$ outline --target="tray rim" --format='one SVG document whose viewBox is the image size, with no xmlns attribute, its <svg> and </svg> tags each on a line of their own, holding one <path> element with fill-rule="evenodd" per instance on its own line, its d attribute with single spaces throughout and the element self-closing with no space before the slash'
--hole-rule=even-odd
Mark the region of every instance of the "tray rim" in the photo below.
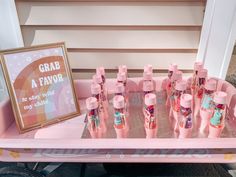
<svg viewBox="0 0 236 177">
<path fill-rule="evenodd" d="M 189 138 L 185 139 L 165 138 L 157 138 L 153 139 L 137 138 L 132 139 L 128 138 L 123 139 L 70 139 L 64 140 L 66 139 L 32 139 L 0 139 L 0 148 L 13 149 L 73 149 L 232 149 L 236 148 L 236 138 L 214 138 L 210 139 L 206 138 Z M 205 147 L 202 146 L 205 144 Z"/>
<path fill-rule="evenodd" d="M 207 138 L 189 138 L 185 139 L 167 138 L 158 138 L 152 139 L 138 138 L 114 139 L 116 138 L 108 139 L 36 139 L 32 138 L 28 139 L 18 138 L 0 138 L 0 148 L 7 149 L 68 149 L 227 149 L 236 148 L 236 138 L 215 138 L 211 139 Z M 76 80 L 75 84 L 77 88 L 82 82 L 86 83 L 82 86 L 84 87 L 90 84 L 90 80 Z M 161 83 L 164 81 L 165 77 L 154 77 L 155 81 Z M 129 78 L 138 83 L 141 79 L 139 78 Z M 231 84 L 223 80 L 217 79 L 222 82 L 221 84 L 225 83 Z M 110 82 L 115 79 L 108 79 L 108 82 Z M 232 92 L 236 92 L 235 88 Z M 205 145 L 205 147 L 202 146 Z"/>
</svg>

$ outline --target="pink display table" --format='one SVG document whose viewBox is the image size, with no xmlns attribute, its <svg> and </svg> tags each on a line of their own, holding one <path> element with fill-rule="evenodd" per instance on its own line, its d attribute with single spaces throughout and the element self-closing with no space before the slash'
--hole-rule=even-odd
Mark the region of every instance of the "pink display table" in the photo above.
<svg viewBox="0 0 236 177">
<path fill-rule="evenodd" d="M 9 100 L 4 101 L 0 105 L 0 161 L 46 162 L 174 162 L 231 163 L 236 163 L 236 121 L 234 115 L 234 109 L 236 101 L 236 89 L 230 84 L 222 80 L 217 80 L 217 90 L 221 90 L 228 93 L 227 102 L 228 106 L 226 118 L 226 126 L 222 133 L 221 138 L 214 139 L 210 139 L 198 133 L 198 120 L 195 120 L 192 138 L 184 139 L 178 139 L 172 128 L 165 105 L 165 93 L 163 90 L 165 83 L 165 79 L 161 77 L 155 78 L 158 109 L 158 129 L 157 138 L 151 139 L 145 139 L 145 131 L 140 109 L 142 101 L 140 91 L 142 82 L 140 78 L 130 78 L 128 81 L 128 86 L 130 93 L 130 115 L 129 119 L 130 129 L 128 138 L 122 139 L 116 139 L 114 127 L 112 127 L 113 117 L 109 116 L 107 123 L 107 133 L 102 139 L 91 139 L 84 122 L 85 116 L 85 98 L 90 97 L 90 88 L 91 80 L 81 80 L 75 81 L 75 85 L 82 113 L 82 115 L 78 117 L 44 128 L 23 134 L 19 134 L 16 127 Z M 115 80 L 107 79 L 107 83 L 108 93 L 112 96 Z M 113 108 L 110 106 L 110 116 Z"/>
</svg>

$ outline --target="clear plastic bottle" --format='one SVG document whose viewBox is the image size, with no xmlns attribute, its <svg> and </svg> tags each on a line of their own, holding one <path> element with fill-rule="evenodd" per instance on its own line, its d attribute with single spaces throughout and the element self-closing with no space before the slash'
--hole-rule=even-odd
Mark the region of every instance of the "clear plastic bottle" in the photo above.
<svg viewBox="0 0 236 177">
<path fill-rule="evenodd" d="M 125 138 L 128 130 L 127 119 L 126 115 L 125 104 L 124 97 L 120 95 L 115 95 L 113 99 L 114 115 L 114 127 L 116 131 L 117 137 L 118 138 Z"/>
<path fill-rule="evenodd" d="M 168 79 L 170 80 L 174 72 L 176 72 L 178 69 L 178 65 L 176 64 L 172 64 L 169 66 L 168 73 Z"/>
<path fill-rule="evenodd" d="M 117 73 L 117 81 L 118 83 L 122 83 L 124 86 L 126 91 L 126 75 L 123 71 L 122 73 Z"/>
<path fill-rule="evenodd" d="M 143 81 L 149 81 L 153 82 L 153 73 L 151 72 L 144 71 L 143 74 Z"/>
<path fill-rule="evenodd" d="M 127 66 L 125 65 L 120 65 L 118 68 L 117 81 L 120 82 L 124 83 L 125 89 L 126 94 L 129 92 L 127 87 L 128 73 Z M 124 76 L 125 74 L 125 78 Z M 121 79 L 118 79 L 119 78 Z"/>
<path fill-rule="evenodd" d="M 104 105 L 102 104 L 104 103 L 101 99 L 101 86 L 99 84 L 93 83 L 91 85 L 91 90 L 92 96 L 96 98 L 98 102 L 98 106 L 99 114 L 101 118 L 102 120 L 103 118 L 103 120 L 108 118 L 108 113 Z"/>
<path fill-rule="evenodd" d="M 125 99 L 126 95 L 125 97 L 125 91 L 124 84 L 119 82 L 117 84 L 116 82 L 115 89 L 115 95 L 120 95 L 124 97 Z"/>
<path fill-rule="evenodd" d="M 182 80 L 182 72 L 180 71 L 175 71 L 172 76 L 170 82 L 171 82 L 169 90 L 169 94 L 167 91 L 168 94 L 167 95 L 166 105 L 169 106 L 171 106 L 170 101 L 171 103 L 171 99 L 175 98 L 173 97 L 175 89 L 175 86 L 176 82 Z"/>
<path fill-rule="evenodd" d="M 187 84 L 186 81 L 182 80 L 180 80 L 176 82 L 175 86 L 175 90 L 173 96 L 173 100 L 172 105 L 173 111 L 179 112 L 180 110 L 180 101 L 181 95 L 186 93 Z"/>
<path fill-rule="evenodd" d="M 214 108 L 213 100 L 213 96 L 216 89 L 216 81 L 211 79 L 206 82 L 204 89 L 203 97 L 201 101 L 200 114 L 201 120 L 200 129 L 199 129 L 201 133 L 205 133 L 204 132 L 208 133 L 209 123 L 210 119 L 212 116 Z"/>
<path fill-rule="evenodd" d="M 107 98 L 107 94 L 106 81 L 105 71 L 104 67 L 100 67 L 96 68 L 96 75 L 101 75 L 103 84 L 103 92 L 106 98 Z"/>
<path fill-rule="evenodd" d="M 173 75 L 173 73 L 177 71 L 178 70 L 178 66 L 176 64 L 172 64 L 169 66 L 168 73 L 168 77 L 166 87 L 167 97 L 169 97 L 171 89 L 171 79 Z"/>
<path fill-rule="evenodd" d="M 155 83 L 153 79 L 152 66 L 153 65 L 147 65 L 144 67 L 143 78 L 140 82 L 139 84 L 141 89 L 142 87 L 144 92 L 146 86 L 144 86 L 144 83 L 151 82 L 152 82 L 152 86 L 154 91 L 155 89 Z"/>
<path fill-rule="evenodd" d="M 120 82 L 116 83 L 115 88 L 115 95 L 114 93 L 115 97 L 117 95 L 123 96 L 125 101 L 125 108 L 127 115 L 129 114 L 128 109 L 129 102 L 128 97 L 125 91 L 125 88 L 123 83 L 118 83 Z"/>
<path fill-rule="evenodd" d="M 87 126 L 89 131 L 92 138 L 97 138 L 101 137 L 101 132 L 102 134 L 100 123 L 99 113 L 98 108 L 98 102 L 96 98 L 94 97 L 90 97 L 86 99 L 87 115 L 87 119 L 88 121 Z"/>
<path fill-rule="evenodd" d="M 211 109 L 212 111 L 213 107 L 213 97 L 214 93 L 216 90 L 216 81 L 211 79 L 209 79 L 206 83 L 204 89 L 203 95 L 201 103 L 201 109 L 203 110 L 207 110 Z"/>
<path fill-rule="evenodd" d="M 191 82 L 191 94 L 194 95 L 195 95 L 195 90 L 198 78 L 198 74 L 199 70 L 203 69 L 203 63 L 201 62 L 195 62 L 194 65 L 194 70 Z"/>
<path fill-rule="evenodd" d="M 108 107 L 108 103 L 107 96 L 105 89 L 105 87 L 103 83 L 102 76 L 97 74 L 96 74 L 94 75 L 93 76 L 93 82 L 100 85 L 101 87 L 101 96 L 100 96 L 102 103 L 103 101 L 103 105 L 106 109 Z"/>
<path fill-rule="evenodd" d="M 143 93 L 143 99 L 144 99 L 146 94 L 153 93 L 154 93 L 154 85 L 152 81 L 144 81 L 143 84 L 143 89 L 142 87 Z"/>
<path fill-rule="evenodd" d="M 156 95 L 151 93 L 150 93 L 146 95 L 145 96 L 145 104 L 144 111 L 145 123 L 145 127 L 150 128 L 148 129 L 153 129 L 157 127 L 156 116 Z"/>
<path fill-rule="evenodd" d="M 128 97 L 128 91 L 129 93 L 127 86 L 127 74 L 124 72 L 120 72 L 118 73 L 117 74 L 117 83 L 122 83 L 124 85 L 125 91 L 126 96 Z"/>
<path fill-rule="evenodd" d="M 92 96 L 96 98 L 98 102 L 99 106 L 101 101 L 101 100 L 100 96 L 101 98 L 101 86 L 100 85 L 96 83 L 92 83 L 91 86 L 91 92 Z"/>
<path fill-rule="evenodd" d="M 200 69 L 198 72 L 198 77 L 197 82 L 195 87 L 194 104 L 194 116 L 197 117 L 199 116 L 199 112 L 202 98 L 203 98 L 204 88 L 207 78 L 208 72 L 206 69 Z"/>
<path fill-rule="evenodd" d="M 156 114 L 157 116 L 156 101 L 156 95 L 152 93 L 150 93 L 145 95 L 145 105 L 143 110 L 145 121 L 144 125 L 146 132 L 146 137 L 148 138 L 152 138 L 156 137 L 157 129 L 157 119 Z"/>
<path fill-rule="evenodd" d="M 206 81 L 208 73 L 207 69 L 201 69 L 200 71 L 199 69 L 197 82 L 196 86 L 197 98 L 202 99 L 203 95 L 204 88 Z"/>
<path fill-rule="evenodd" d="M 101 75 L 103 84 L 104 86 L 106 82 L 105 70 L 104 67 L 99 67 L 97 68 L 96 69 L 96 73 L 97 75 Z"/>
<path fill-rule="evenodd" d="M 182 95 L 186 93 L 187 84 L 186 81 L 180 80 L 181 81 L 177 81 L 175 85 L 175 88 L 172 98 L 170 99 L 171 103 L 171 107 L 169 115 L 170 115 L 170 119 L 173 116 L 175 120 L 173 123 L 174 129 L 176 132 L 178 129 L 178 124 L 180 116 L 180 100 Z"/>
<path fill-rule="evenodd" d="M 209 138 L 213 138 L 220 137 L 220 136 L 225 124 L 225 120 L 226 102 L 227 94 L 225 92 L 219 91 L 214 93 L 213 101 L 214 103 L 214 110 L 213 115 L 210 120 L 209 130 L 209 134 L 208 136 Z"/>
<path fill-rule="evenodd" d="M 192 129 L 193 125 L 192 118 L 192 95 L 188 94 L 184 94 L 181 96 L 180 103 L 180 114 L 179 131 L 179 138 L 187 138 L 191 136 Z"/>
</svg>

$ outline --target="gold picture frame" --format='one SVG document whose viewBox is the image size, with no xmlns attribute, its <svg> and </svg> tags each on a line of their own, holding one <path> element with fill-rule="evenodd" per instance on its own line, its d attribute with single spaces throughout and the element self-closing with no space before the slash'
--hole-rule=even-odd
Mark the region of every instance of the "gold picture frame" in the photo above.
<svg viewBox="0 0 236 177">
<path fill-rule="evenodd" d="M 8 89 L 17 126 L 20 133 L 22 133 L 45 126 L 71 118 L 80 115 L 80 109 L 76 95 L 75 88 L 73 83 L 71 70 L 69 64 L 65 43 L 56 43 L 8 50 L 0 51 L 1 62 L 4 75 Z"/>
</svg>

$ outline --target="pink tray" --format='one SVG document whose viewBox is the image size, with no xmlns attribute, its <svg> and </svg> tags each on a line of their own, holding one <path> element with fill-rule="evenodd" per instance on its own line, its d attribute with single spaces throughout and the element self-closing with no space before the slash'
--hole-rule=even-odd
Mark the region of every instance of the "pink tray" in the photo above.
<svg viewBox="0 0 236 177">
<path fill-rule="evenodd" d="M 7 100 L 0 104 L 0 161 L 53 161 L 76 162 L 207 162 L 236 163 L 236 120 L 233 114 L 236 101 L 236 89 L 230 84 L 222 80 L 218 80 L 217 90 L 222 90 L 228 93 L 227 101 L 228 105 L 226 128 L 223 133 L 221 138 L 215 139 L 201 138 L 197 135 L 197 131 L 194 133 L 193 138 L 185 139 L 178 139 L 173 136 L 168 129 L 161 129 L 161 123 L 158 137 L 154 139 L 145 139 L 142 131 L 137 128 L 133 128 L 130 138 L 122 139 L 117 139 L 110 133 L 107 134 L 112 135 L 99 139 L 91 139 L 85 127 L 84 119 L 86 115 L 82 114 L 81 116 L 48 127 L 22 134 L 18 134 L 11 108 L 10 102 Z M 84 99 L 90 95 L 89 89 L 91 82 L 90 80 L 75 81 L 76 89 L 82 111 L 83 114 L 85 111 Z M 131 78 L 128 82 L 129 92 L 140 92 L 141 78 Z M 164 77 L 155 78 L 157 93 L 163 93 L 161 88 L 164 88 L 165 82 Z M 112 95 L 115 82 L 113 79 L 107 79 L 107 84 L 108 92 Z M 164 122 L 168 118 L 164 115 L 162 107 L 159 107 L 159 111 L 163 116 L 159 119 Z M 115 131 L 109 127 L 108 132 Z M 109 121 L 112 122 L 111 116 Z"/>
</svg>

